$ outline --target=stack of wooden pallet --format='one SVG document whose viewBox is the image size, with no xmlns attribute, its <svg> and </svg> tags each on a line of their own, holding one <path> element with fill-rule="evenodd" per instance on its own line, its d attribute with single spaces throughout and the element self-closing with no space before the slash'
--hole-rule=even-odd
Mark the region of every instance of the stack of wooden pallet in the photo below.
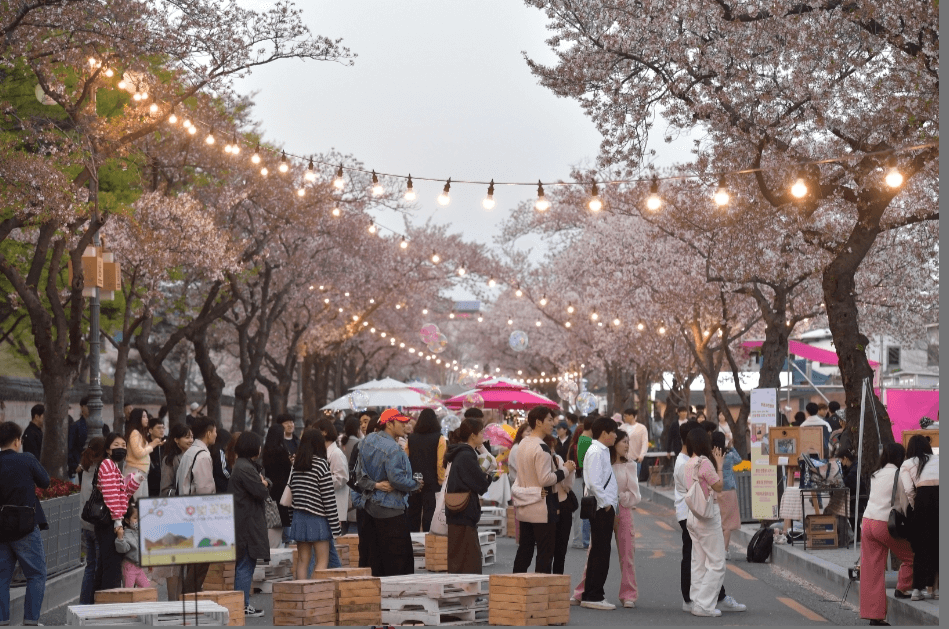
<svg viewBox="0 0 949 629">
<path fill-rule="evenodd" d="M 229 562 L 227 563 L 211 563 L 203 587 L 209 590 L 220 591 L 234 590 L 235 562 Z"/>
<path fill-rule="evenodd" d="M 500 507 L 482 507 L 482 514 L 478 526 L 479 531 L 492 531 L 498 534 L 502 534 L 506 529 L 506 525 L 507 515 L 506 508 Z"/>
<path fill-rule="evenodd" d="M 381 578 L 382 592 L 382 625 L 421 624 L 434 626 L 445 625 L 482 624 L 488 619 L 488 576 L 467 574 L 430 574 L 386 577 Z"/>
<path fill-rule="evenodd" d="M 311 626 L 315 625 L 332 626 L 336 624 L 336 583 L 331 580 L 289 581 L 273 583 L 273 624 L 277 626 Z"/>
<path fill-rule="evenodd" d="M 348 548 L 349 564 L 350 567 L 358 567 L 359 561 L 358 536 L 354 534 L 340 536 L 335 540 L 338 553 L 342 546 L 346 546 Z M 342 559 L 342 554 L 339 555 Z"/>
<path fill-rule="evenodd" d="M 183 625 L 225 626 L 228 622 L 228 609 L 212 601 L 187 602 L 185 614 L 182 613 L 182 603 L 177 601 L 99 604 L 93 605 L 75 605 L 67 607 L 66 624 L 71 626 L 114 625 L 141 625 L 150 626 Z"/>
<path fill-rule="evenodd" d="M 427 534 L 422 532 L 414 532 L 410 534 L 412 542 L 414 559 L 414 566 L 416 571 L 425 569 L 426 553 L 426 538 Z"/>
<path fill-rule="evenodd" d="M 198 600 L 210 600 L 228 609 L 229 615 L 229 619 L 228 626 L 245 626 L 244 609 L 244 594 L 240 591 L 209 591 L 205 590 L 194 595 L 190 593 L 187 597 L 189 601 L 194 599 L 192 597 L 196 596 Z"/>
<path fill-rule="evenodd" d="M 479 541 L 482 558 L 482 567 L 496 564 L 497 552 L 496 533 L 489 531 L 479 531 Z"/>
<path fill-rule="evenodd" d="M 424 535 L 424 556 L 425 562 L 424 567 L 429 572 L 446 572 L 448 552 L 447 545 L 448 537 L 428 533 Z"/>
<path fill-rule="evenodd" d="M 271 593 L 274 582 L 293 580 L 293 556 L 294 550 L 290 548 L 271 549 L 269 562 L 258 564 L 255 568 L 252 579 L 253 583 L 252 587 L 264 593 Z"/>
<path fill-rule="evenodd" d="M 350 556 L 350 547 L 345 544 L 340 544 L 337 538 L 336 545 L 336 550 L 342 567 L 348 567 L 358 565 L 355 563 L 351 563 Z M 288 549 L 292 550 L 291 573 L 295 575 L 298 557 L 298 551 L 295 544 L 288 546 Z"/>
<path fill-rule="evenodd" d="M 516 626 L 531 626 L 564 625 L 569 623 L 570 605 L 570 576 L 533 573 L 507 575 L 490 575 L 490 586 L 489 623 L 493 625 Z"/>
<path fill-rule="evenodd" d="M 116 589 L 100 590 L 95 592 L 95 603 L 100 604 L 123 603 L 151 602 L 158 602 L 158 590 L 155 588 L 114 588 Z"/>
<path fill-rule="evenodd" d="M 340 578 L 336 580 L 337 606 L 337 626 L 375 626 L 382 625 L 381 598 L 381 584 L 379 578 L 368 576 Z"/>
<path fill-rule="evenodd" d="M 516 537 L 516 532 L 517 528 L 515 522 L 515 508 L 512 506 L 507 507 L 506 514 L 506 530 L 505 537 Z"/>
<path fill-rule="evenodd" d="M 353 577 L 371 577 L 371 568 L 366 568 L 350 567 L 348 568 L 337 568 L 318 570 L 314 570 L 312 577 L 314 579 L 337 579 Z"/>
</svg>

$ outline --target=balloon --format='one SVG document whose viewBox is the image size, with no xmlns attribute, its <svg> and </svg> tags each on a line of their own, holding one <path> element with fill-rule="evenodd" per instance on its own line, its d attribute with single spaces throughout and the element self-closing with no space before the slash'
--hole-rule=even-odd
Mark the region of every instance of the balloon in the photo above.
<svg viewBox="0 0 949 629">
<path fill-rule="evenodd" d="M 461 422 L 461 418 L 454 414 L 447 414 L 441 421 L 443 429 L 447 429 L 448 432 L 454 431 L 460 426 Z"/>
<path fill-rule="evenodd" d="M 442 352 L 446 349 L 448 341 L 446 336 L 442 333 L 439 332 L 433 340 L 427 344 L 428 349 L 434 354 L 438 354 Z"/>
<path fill-rule="evenodd" d="M 348 396 L 349 407 L 355 412 L 360 412 L 365 411 L 368 406 L 370 399 L 369 394 L 358 389 L 351 392 Z"/>
<path fill-rule="evenodd" d="M 511 349 L 517 352 L 524 351 L 528 345 L 528 337 L 526 333 L 518 330 L 511 333 L 509 340 L 509 345 Z"/>
<path fill-rule="evenodd" d="M 427 345 L 435 341 L 440 333 L 439 329 L 436 324 L 429 323 L 422 326 L 419 333 L 421 341 Z"/>
<path fill-rule="evenodd" d="M 470 408 L 483 409 L 485 403 L 483 397 L 477 393 L 469 393 L 464 397 L 462 406 L 466 410 Z"/>
<path fill-rule="evenodd" d="M 579 392 L 579 388 L 576 382 L 569 380 L 563 380 L 557 386 L 557 395 L 563 400 L 569 402 L 573 402 L 576 398 Z"/>
<path fill-rule="evenodd" d="M 443 404 L 439 404 L 433 409 L 438 419 L 441 420 L 449 414 L 449 410 Z"/>
<path fill-rule="evenodd" d="M 436 385 L 431 385 L 428 389 L 428 395 L 430 399 L 434 402 L 439 402 L 441 394 L 440 388 Z"/>
<path fill-rule="evenodd" d="M 459 380 L 459 384 L 463 387 L 468 388 L 474 387 L 478 383 L 479 379 L 476 373 L 470 372 L 461 377 Z"/>
<path fill-rule="evenodd" d="M 598 407 L 598 402 L 595 396 L 589 392 L 585 392 L 578 395 L 576 399 L 576 405 L 579 411 L 587 415 Z"/>
</svg>

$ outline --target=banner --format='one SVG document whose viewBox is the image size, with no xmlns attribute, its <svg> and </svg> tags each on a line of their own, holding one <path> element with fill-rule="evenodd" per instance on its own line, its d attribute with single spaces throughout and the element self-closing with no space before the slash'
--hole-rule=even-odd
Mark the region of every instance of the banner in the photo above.
<svg viewBox="0 0 949 629">
<path fill-rule="evenodd" d="M 139 520 L 139 542 L 141 567 L 204 563 L 229 562 L 236 560 L 236 540 L 235 533 L 233 495 L 229 494 L 214 495 L 194 495 L 175 497 L 140 498 L 138 502 Z"/>
<path fill-rule="evenodd" d="M 751 406 L 748 420 L 751 432 L 751 454 L 752 516 L 756 519 L 778 519 L 778 496 L 777 467 L 769 464 L 770 445 L 768 441 L 769 428 L 777 425 L 778 409 L 778 391 L 772 387 L 751 390 Z"/>
</svg>

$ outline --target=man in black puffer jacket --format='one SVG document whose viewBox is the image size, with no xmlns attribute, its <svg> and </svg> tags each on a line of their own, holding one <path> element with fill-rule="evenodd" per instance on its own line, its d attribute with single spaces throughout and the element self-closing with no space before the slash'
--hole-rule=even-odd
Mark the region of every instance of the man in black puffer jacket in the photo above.
<svg viewBox="0 0 949 629">
<path fill-rule="evenodd" d="M 493 477 L 481 469 L 476 450 L 482 443 L 483 422 L 476 418 L 466 418 L 450 438 L 452 445 L 448 446 L 445 456 L 445 466 L 451 465 L 446 481 L 446 494 L 470 494 L 464 510 L 453 512 L 446 509 L 446 521 L 448 525 L 448 573 L 481 574 L 482 562 L 477 528 L 481 515 L 479 497 L 489 489 Z"/>
</svg>

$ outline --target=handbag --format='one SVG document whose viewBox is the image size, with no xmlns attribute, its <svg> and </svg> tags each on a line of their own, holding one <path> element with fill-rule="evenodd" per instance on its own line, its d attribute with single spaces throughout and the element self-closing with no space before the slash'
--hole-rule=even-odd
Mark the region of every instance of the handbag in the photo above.
<svg viewBox="0 0 949 629">
<path fill-rule="evenodd" d="M 92 488 L 90 496 L 83 507 L 80 518 L 93 526 L 106 526 L 112 522 L 112 515 L 106 504 L 98 483 L 101 464 L 97 467 L 92 482 Z"/>
<path fill-rule="evenodd" d="M 445 507 L 446 511 L 455 514 L 463 512 L 467 508 L 472 494 L 469 490 L 468 492 L 453 492 L 445 493 Z"/>
<path fill-rule="evenodd" d="M 586 520 L 592 520 L 597 509 L 597 502 L 595 496 L 584 496 L 580 501 L 579 507 L 580 509 L 580 518 Z M 604 490 L 606 489 L 612 477 L 611 471 L 608 479 L 604 485 Z"/>
<path fill-rule="evenodd" d="M 436 493 L 435 502 L 435 508 L 429 531 L 432 535 L 447 536 L 447 519 L 445 505 L 445 496 L 447 492 L 447 486 L 451 468 L 450 462 L 445 471 L 445 481 L 440 491 Z"/>
<path fill-rule="evenodd" d="M 290 485 L 290 481 L 289 479 L 279 501 L 280 505 L 288 508 L 292 508 L 292 493 Z M 290 477 L 292 479 L 292 472 Z"/>
<path fill-rule="evenodd" d="M 711 495 L 707 498 L 702 490 L 699 478 L 694 478 L 692 483 L 684 497 L 684 501 L 695 517 L 702 519 L 707 519 L 711 518 L 714 512 L 714 500 Z M 693 467 L 694 468 L 701 464 L 701 459 L 706 457 L 700 457 L 698 461 Z"/>
<path fill-rule="evenodd" d="M 267 528 L 278 528 L 282 527 L 282 521 L 277 504 L 272 497 L 268 496 L 265 501 L 265 519 Z"/>
<path fill-rule="evenodd" d="M 562 509 L 571 514 L 576 511 L 580 507 L 578 498 L 573 490 L 569 490 L 567 494 L 566 500 L 562 502 Z"/>
<path fill-rule="evenodd" d="M 887 526 L 890 536 L 897 539 L 908 539 L 908 520 L 905 514 L 897 508 L 896 504 L 897 490 L 900 472 L 898 468 L 894 477 L 893 488 L 891 498 L 891 509 L 888 516 Z"/>
</svg>

